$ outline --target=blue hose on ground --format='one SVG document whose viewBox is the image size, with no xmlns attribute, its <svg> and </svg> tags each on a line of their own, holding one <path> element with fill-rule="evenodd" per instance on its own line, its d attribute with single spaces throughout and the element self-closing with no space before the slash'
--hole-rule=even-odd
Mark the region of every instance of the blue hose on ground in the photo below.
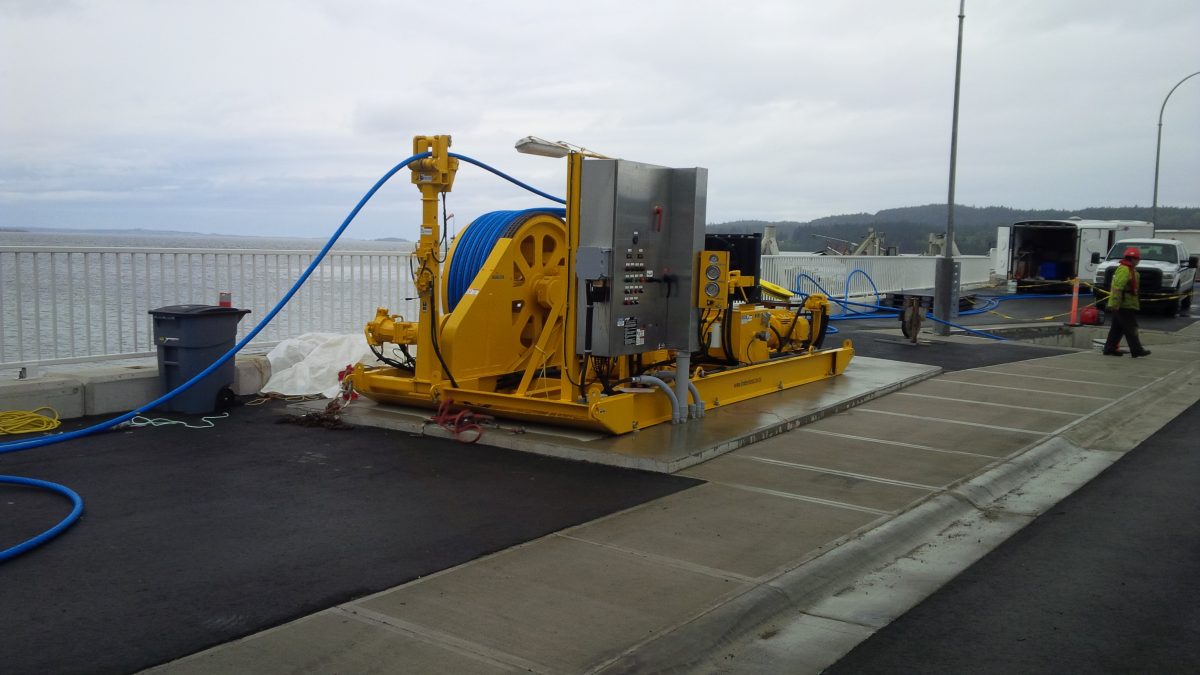
<svg viewBox="0 0 1200 675">
<path fill-rule="evenodd" d="M 83 429 L 55 435 L 0 444 L 0 454 L 4 454 L 32 449 L 83 437 L 115 427 L 172 399 L 206 377 L 230 359 L 261 332 L 301 288 L 363 207 L 391 177 L 414 161 L 430 156 L 429 151 L 406 158 L 382 176 L 362 197 L 298 279 L 281 299 L 246 336 L 204 370 L 166 394 L 127 413 Z M 76 507 L 69 516 L 50 530 L 0 554 L 0 562 L 44 543 L 59 534 L 76 521 L 82 512 L 83 502 L 77 494 L 64 486 L 28 478 L 6 477 L 5 481 L 51 489 L 71 498 Z M 477 160 L 450 152 L 454 157 L 480 167 L 538 195 L 560 203 L 566 203 L 563 199 L 552 196 L 517 180 Z"/>
<path fill-rule="evenodd" d="M 995 297 L 989 297 L 981 306 L 965 311 L 960 311 L 959 316 L 971 316 L 991 311 L 1000 305 L 1000 299 Z"/>
<path fill-rule="evenodd" d="M 50 540 L 72 525 L 81 516 L 83 509 L 83 502 L 80 496 L 68 487 L 52 482 L 29 478 L 0 475 L 0 483 L 20 485 L 50 490 L 66 497 L 72 502 L 73 507 L 70 514 L 53 527 L 36 536 L 10 548 L 0 551 L 0 563 L 22 554 Z"/>
<path fill-rule="evenodd" d="M 975 335 L 999 341 L 1007 341 L 1007 338 L 982 331 L 969 328 L 965 326 L 948 321 L 942 320 L 934 317 L 930 311 L 925 317 L 939 323 L 950 326 Z"/>
<path fill-rule="evenodd" d="M 804 273 L 798 273 L 794 284 L 798 289 L 800 279 L 804 278 L 811 282 L 818 291 L 847 311 L 854 311 L 853 316 L 831 316 L 829 321 L 880 318 L 878 312 L 887 312 L 888 317 L 897 315 L 902 312 L 898 309 L 875 304 L 854 302 L 847 299 L 840 300 L 833 296 L 812 277 Z M 851 310 L 850 306 L 873 308 L 877 313 L 870 314 Z M 856 268 L 851 274 L 860 273 L 867 277 L 876 293 L 878 293 L 873 281 L 865 272 Z M 793 293 L 807 299 L 808 294 L 793 288 Z"/>
<path fill-rule="evenodd" d="M 831 296 L 817 281 L 807 274 L 798 273 L 794 286 L 799 287 L 799 281 L 802 277 L 809 280 L 817 289 L 836 303 L 842 306 L 845 311 L 855 311 L 853 316 L 831 316 L 829 321 L 881 318 L 877 312 L 888 312 L 887 316 L 896 316 L 903 312 L 895 308 L 867 303 L 852 302 L 848 300 L 842 301 Z M 939 319 L 930 312 L 924 317 L 935 322 L 950 326 L 969 333 L 1000 341 L 1006 340 L 1006 338 L 974 329 L 955 323 Z M 850 309 L 850 305 L 873 308 L 877 311 L 873 314 L 862 313 Z M 855 268 L 847 278 L 848 279 L 856 273 L 861 273 L 870 280 L 869 276 L 863 270 Z M 796 289 L 792 291 L 798 295 L 806 295 Z M 877 288 L 871 279 L 872 286 L 878 295 Z"/>
</svg>

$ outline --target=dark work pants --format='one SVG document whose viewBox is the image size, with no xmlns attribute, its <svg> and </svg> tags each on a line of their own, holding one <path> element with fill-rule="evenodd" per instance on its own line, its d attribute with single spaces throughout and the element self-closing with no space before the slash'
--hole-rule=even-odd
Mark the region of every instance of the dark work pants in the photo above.
<svg viewBox="0 0 1200 675">
<path fill-rule="evenodd" d="M 1135 309 L 1121 309 L 1111 314 L 1112 322 L 1105 345 L 1104 352 L 1112 352 L 1119 348 L 1122 337 L 1126 339 L 1131 354 L 1139 354 L 1143 351 L 1138 332 L 1138 326 Z"/>
</svg>

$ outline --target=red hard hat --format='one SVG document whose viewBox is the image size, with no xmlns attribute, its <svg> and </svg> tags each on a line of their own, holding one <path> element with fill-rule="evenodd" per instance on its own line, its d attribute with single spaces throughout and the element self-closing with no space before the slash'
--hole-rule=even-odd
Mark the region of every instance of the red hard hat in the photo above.
<svg viewBox="0 0 1200 675">
<path fill-rule="evenodd" d="M 1139 249 L 1135 247 L 1129 247 L 1124 251 L 1123 257 L 1127 259 L 1136 259 L 1140 260 L 1141 258 Z"/>
</svg>

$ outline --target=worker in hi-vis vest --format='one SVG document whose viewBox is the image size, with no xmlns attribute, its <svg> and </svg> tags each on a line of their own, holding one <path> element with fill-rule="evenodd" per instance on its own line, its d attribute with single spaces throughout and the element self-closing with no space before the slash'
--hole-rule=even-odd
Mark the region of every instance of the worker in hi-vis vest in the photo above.
<svg viewBox="0 0 1200 675">
<path fill-rule="evenodd" d="M 1139 248 L 1129 247 L 1125 251 L 1119 265 L 1113 275 L 1106 310 L 1112 315 L 1112 323 L 1102 354 L 1113 356 L 1122 356 L 1125 352 L 1119 349 L 1122 336 L 1126 339 L 1132 357 L 1148 356 L 1151 352 L 1143 348 L 1139 337 L 1136 313 L 1140 306 L 1138 295 L 1138 276 L 1136 268 L 1141 259 Z"/>
</svg>

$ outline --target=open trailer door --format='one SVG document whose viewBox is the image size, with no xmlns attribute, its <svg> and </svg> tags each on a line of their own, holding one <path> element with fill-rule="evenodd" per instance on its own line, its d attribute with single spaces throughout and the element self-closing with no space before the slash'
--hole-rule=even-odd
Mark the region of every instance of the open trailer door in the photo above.
<svg viewBox="0 0 1200 675">
<path fill-rule="evenodd" d="M 1092 262 L 1092 254 L 1098 252 L 1102 258 L 1106 255 L 1110 247 L 1109 236 L 1112 231 L 1098 228 L 1081 228 L 1078 233 L 1079 241 L 1077 248 L 1079 255 L 1077 262 L 1077 275 L 1083 282 L 1089 282 L 1093 279 L 1098 265 Z"/>
<path fill-rule="evenodd" d="M 1010 245 L 1010 228 L 1007 226 L 999 226 L 997 230 L 996 253 L 993 261 L 994 271 L 1000 277 L 1006 279 L 1011 279 L 1011 269 L 1012 251 Z"/>
</svg>

